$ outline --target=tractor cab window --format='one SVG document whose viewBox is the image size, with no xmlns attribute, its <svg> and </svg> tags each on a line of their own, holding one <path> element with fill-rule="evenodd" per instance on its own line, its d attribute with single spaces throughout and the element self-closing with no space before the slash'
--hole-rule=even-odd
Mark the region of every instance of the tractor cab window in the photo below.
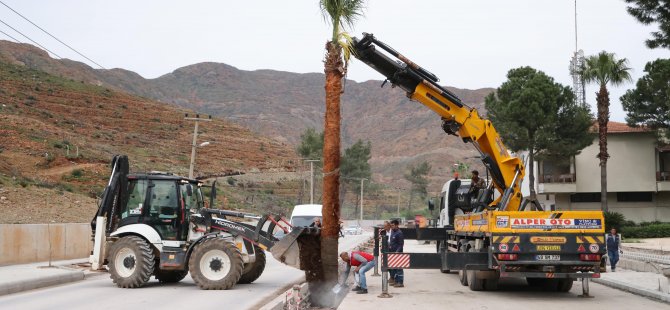
<svg viewBox="0 0 670 310">
<path fill-rule="evenodd" d="M 185 204 L 186 211 L 192 210 L 199 209 L 199 202 L 201 201 L 200 196 L 200 192 L 199 187 L 193 184 L 188 183 L 186 184 L 181 184 L 180 187 L 181 192 L 181 196 L 184 201 L 184 206 Z"/>
<path fill-rule="evenodd" d="M 179 223 L 180 205 L 177 195 L 177 182 L 168 180 L 154 180 L 152 183 L 151 195 L 149 201 L 149 211 L 148 216 L 150 225 L 156 228 L 159 233 L 164 240 L 174 240 L 176 237 Z"/>
<path fill-rule="evenodd" d="M 126 205 L 122 207 L 120 211 L 121 219 L 124 219 L 131 216 L 141 216 L 144 205 L 147 190 L 148 182 L 147 180 L 136 180 L 129 180 L 128 185 L 128 201 Z"/>
</svg>

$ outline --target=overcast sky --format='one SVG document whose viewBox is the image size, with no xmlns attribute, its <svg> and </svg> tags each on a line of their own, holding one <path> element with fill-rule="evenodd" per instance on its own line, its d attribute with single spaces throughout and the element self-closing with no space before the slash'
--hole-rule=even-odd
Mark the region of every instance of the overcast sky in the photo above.
<svg viewBox="0 0 670 310">
<path fill-rule="evenodd" d="M 242 1 L 94 0 L 0 0 L 106 68 L 122 68 L 134 71 L 146 78 L 155 78 L 183 66 L 208 61 L 225 63 L 244 70 L 269 69 L 302 73 L 323 71 L 324 45 L 331 32 L 321 15 L 317 0 L 246 0 Z M 575 49 L 574 26 L 574 0 L 460 0 L 368 0 L 365 14 L 350 32 L 355 35 L 369 32 L 441 78 L 441 84 L 462 88 L 499 87 L 509 69 L 526 65 L 542 70 L 563 84 L 572 85 L 568 70 L 570 59 Z M 604 50 L 629 59 L 635 81 L 642 75 L 645 63 L 650 60 L 670 57 L 669 50 L 650 50 L 644 46 L 644 41 L 657 26 L 643 26 L 626 13 L 624 0 L 578 0 L 579 47 L 588 55 Z M 0 19 L 22 32 L 62 57 L 87 62 L 83 58 L 41 32 L 0 4 Z M 348 77 L 357 81 L 381 80 L 382 76 L 360 62 L 352 62 Z M 612 120 L 623 121 L 625 116 L 618 98 L 635 83 L 611 90 Z M 596 86 L 589 86 L 586 93 L 588 102 L 594 107 Z M 29 41 L 0 23 L 0 29 L 23 42 Z"/>
</svg>

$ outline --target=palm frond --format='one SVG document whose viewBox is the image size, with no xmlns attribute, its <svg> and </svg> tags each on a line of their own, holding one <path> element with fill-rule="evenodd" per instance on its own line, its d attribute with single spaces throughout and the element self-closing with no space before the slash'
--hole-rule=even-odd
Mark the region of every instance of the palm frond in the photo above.
<svg viewBox="0 0 670 310">
<path fill-rule="evenodd" d="M 586 58 L 583 66 L 580 71 L 585 82 L 590 83 L 595 82 L 602 86 L 610 83 L 613 85 L 619 85 L 631 80 L 630 73 L 631 68 L 628 65 L 628 60 L 624 58 L 622 59 L 616 59 L 616 55 L 613 53 L 608 53 L 602 50 L 599 54 L 590 56 Z"/>
<path fill-rule="evenodd" d="M 338 42 L 337 40 L 338 45 L 342 48 L 343 52 L 343 55 L 345 63 L 345 68 L 347 68 L 350 57 L 351 57 L 353 40 L 350 34 L 346 32 L 341 32 L 338 37 Z"/>
<path fill-rule="evenodd" d="M 364 0 L 320 0 L 319 5 L 321 9 L 324 20 L 331 24 L 333 27 L 333 35 L 332 40 L 334 42 L 339 40 L 340 28 L 352 27 L 355 22 L 359 17 L 363 16 L 362 11 L 364 8 Z"/>
</svg>

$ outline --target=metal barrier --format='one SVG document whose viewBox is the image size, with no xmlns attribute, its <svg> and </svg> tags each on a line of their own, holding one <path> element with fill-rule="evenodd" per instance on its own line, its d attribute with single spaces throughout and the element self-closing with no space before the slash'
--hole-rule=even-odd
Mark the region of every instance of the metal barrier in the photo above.
<svg viewBox="0 0 670 310">
<path fill-rule="evenodd" d="M 620 258 L 626 258 L 624 259 L 634 260 L 659 264 L 670 265 L 670 256 L 637 252 L 626 251 L 622 254 L 620 254 Z"/>
</svg>

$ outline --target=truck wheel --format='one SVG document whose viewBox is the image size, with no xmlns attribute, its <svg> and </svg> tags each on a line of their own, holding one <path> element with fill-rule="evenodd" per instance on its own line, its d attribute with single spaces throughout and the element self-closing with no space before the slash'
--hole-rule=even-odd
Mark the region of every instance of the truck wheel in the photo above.
<svg viewBox="0 0 670 310">
<path fill-rule="evenodd" d="M 467 278 L 470 290 L 475 291 L 480 291 L 484 290 L 484 284 L 485 280 L 483 279 L 479 279 L 477 276 L 477 270 L 466 270 Z M 470 248 L 470 252 L 475 252 L 474 248 Z"/>
<path fill-rule="evenodd" d="M 185 277 L 188 273 L 188 270 L 161 270 L 159 269 L 154 272 L 155 279 L 156 278 L 159 282 L 164 283 L 176 283 L 180 281 L 185 278 Z"/>
<path fill-rule="evenodd" d="M 467 286 L 469 285 L 468 281 L 467 274 L 466 270 L 463 269 L 458 271 L 460 284 L 461 283 L 463 286 Z M 466 245 L 462 245 L 460 248 L 460 252 L 467 252 L 467 248 Z"/>
<path fill-rule="evenodd" d="M 233 243 L 220 238 L 211 238 L 196 246 L 189 260 L 189 270 L 194 281 L 201 289 L 210 290 L 223 290 L 232 288 L 241 277 L 243 267 L 243 263 L 240 251 Z"/>
<path fill-rule="evenodd" d="M 558 279 L 538 278 L 526 278 L 527 282 L 529 286 L 539 288 L 544 291 L 557 291 L 558 285 Z"/>
<path fill-rule="evenodd" d="M 490 291 L 494 291 L 498 290 L 498 287 L 500 276 L 499 272 L 495 271 L 494 270 L 495 276 L 492 278 L 488 278 L 484 280 L 484 286 L 485 290 Z"/>
<path fill-rule="evenodd" d="M 150 279 L 154 269 L 154 256 L 151 246 L 142 238 L 135 236 L 126 236 L 113 243 L 111 246 L 109 256 L 108 255 L 110 277 L 117 286 L 123 288 L 137 288 L 143 286 Z"/>
<path fill-rule="evenodd" d="M 558 284 L 558 288 L 556 289 L 560 292 L 569 292 L 572 288 L 574 280 L 575 279 L 567 278 L 562 278 L 564 279 L 559 279 Z"/>
<path fill-rule="evenodd" d="M 442 254 L 442 250 L 448 251 L 448 249 L 444 248 L 446 246 L 446 242 L 437 241 L 437 253 L 441 255 Z M 441 264 L 440 269 L 440 271 L 443 273 L 450 273 L 450 270 L 448 269 L 443 269 Z"/>
<path fill-rule="evenodd" d="M 260 248 L 254 245 L 254 249 L 256 258 L 255 262 L 247 264 L 245 266 L 241 276 L 237 283 L 241 284 L 245 284 L 252 283 L 260 277 L 264 270 L 266 262 L 265 252 Z"/>
</svg>

